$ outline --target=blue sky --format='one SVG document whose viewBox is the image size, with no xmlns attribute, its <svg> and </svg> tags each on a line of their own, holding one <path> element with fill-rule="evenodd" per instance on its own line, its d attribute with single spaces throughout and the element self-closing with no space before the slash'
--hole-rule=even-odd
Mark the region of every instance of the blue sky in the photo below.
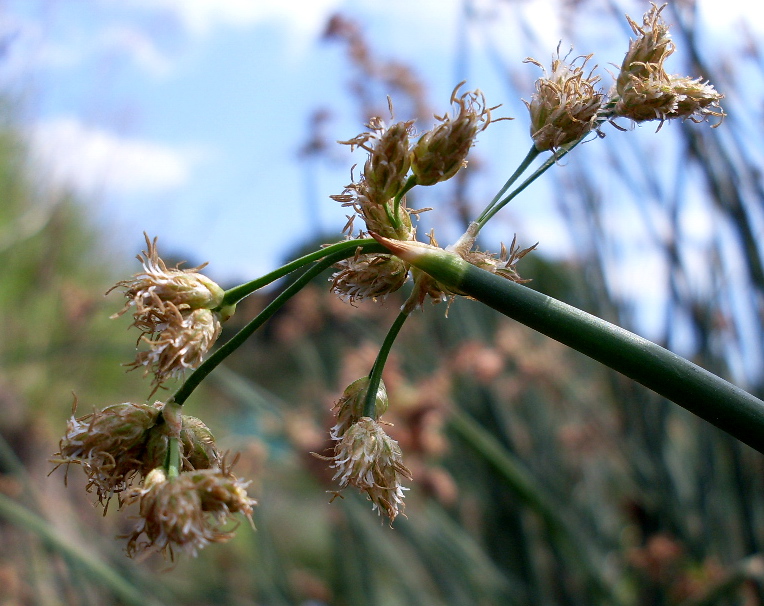
<svg viewBox="0 0 764 606">
<path fill-rule="evenodd" d="M 2 5 L 0 35 L 10 43 L 0 70 L 3 85 L 22 99 L 22 115 L 37 167 L 36 176 L 52 188 L 67 186 L 81 193 L 110 241 L 130 257 L 141 248 L 143 230 L 160 238 L 160 252 L 181 252 L 195 262 L 210 261 L 209 274 L 221 280 L 250 279 L 275 267 L 291 249 L 321 229 L 338 231 L 345 222 L 344 209 L 327 198 L 348 183 L 352 164 L 363 160 L 337 145 L 337 162 L 321 164 L 311 196 L 319 202 L 317 215 L 306 212 L 306 176 L 296 152 L 304 144 L 310 113 L 318 107 L 331 107 L 334 138 L 349 138 L 364 129 L 347 92 L 349 67 L 340 46 L 320 41 L 328 16 L 338 11 L 358 20 L 379 55 L 408 62 L 426 80 L 434 112 L 447 111 L 449 93 L 460 77 L 467 76 L 470 88 L 481 87 L 491 104 L 503 103 L 505 113 L 518 119 L 494 124 L 481 136 L 476 152 L 491 159 L 477 197 L 489 200 L 529 147 L 527 119 L 519 99 L 507 99 L 506 89 L 490 58 L 486 35 L 505 60 L 518 63 L 531 54 L 546 62 L 565 33 L 553 0 L 522 2 L 473 1 L 471 6 L 490 15 L 490 25 L 479 31 L 466 31 L 467 55 L 458 56 L 462 2 L 455 0 L 319 0 L 282 2 L 267 0 L 9 0 Z M 510 241 L 512 232 L 520 229 L 523 245 L 539 240 L 545 254 L 563 254 L 572 247 L 550 204 L 536 188 L 500 217 L 497 240 Z M 619 61 L 627 45 L 625 31 L 601 31 L 594 23 L 576 22 L 578 32 L 589 30 L 598 48 L 612 45 L 619 50 L 600 62 Z M 518 47 L 519 13 L 538 38 L 538 49 Z M 726 11 L 722 18 L 714 14 L 714 32 L 723 37 L 736 23 L 736 11 Z M 526 66 L 529 99 L 538 68 Z M 459 235 L 444 225 L 440 240 L 445 243 Z M 437 204 L 436 193 L 428 192 L 426 204 Z"/>
</svg>

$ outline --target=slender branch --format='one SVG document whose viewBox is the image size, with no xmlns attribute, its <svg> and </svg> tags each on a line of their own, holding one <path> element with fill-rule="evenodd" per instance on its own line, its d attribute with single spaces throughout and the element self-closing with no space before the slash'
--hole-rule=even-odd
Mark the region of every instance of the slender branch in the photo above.
<svg viewBox="0 0 764 606">
<path fill-rule="evenodd" d="M 295 294 L 322 272 L 336 263 L 354 255 L 358 247 L 362 248 L 362 253 L 387 253 L 386 249 L 370 239 L 347 241 L 347 243 L 356 245 L 339 247 L 333 253 L 326 256 L 307 270 L 293 283 L 281 293 L 258 315 L 227 342 L 218 349 L 192 373 L 169 401 L 182 405 L 193 391 L 210 372 L 239 347 L 264 323 Z"/>
<path fill-rule="evenodd" d="M 389 330 L 379 351 L 369 376 L 369 382 L 367 391 L 364 402 L 363 416 L 377 420 L 376 407 L 377 394 L 381 380 L 382 373 L 389 353 L 396 338 L 401 328 L 409 316 L 407 312 L 402 311 L 398 316 Z"/>
<path fill-rule="evenodd" d="M 533 145 L 522 162 L 495 196 L 475 221 L 477 223 L 482 226 L 487 219 L 484 220 L 484 218 L 501 197 L 509 188 L 521 175 L 535 159 L 540 153 L 534 145 Z"/>
<path fill-rule="evenodd" d="M 734 385 L 648 340 L 567 304 L 468 264 L 457 255 L 437 248 L 378 238 L 391 252 L 429 274 L 440 283 L 455 292 L 467 295 L 528 326 L 624 374 L 720 428 L 759 451 L 764 453 L 764 402 Z"/>
<path fill-rule="evenodd" d="M 394 198 L 393 213 L 395 221 L 393 225 L 396 229 L 400 229 L 400 222 L 398 219 L 400 203 L 405 194 L 417 185 L 417 176 L 412 174 L 404 184 L 402 188 Z"/>
<path fill-rule="evenodd" d="M 492 203 L 489 208 L 484 211 L 480 218 L 476 222 L 481 228 L 498 212 L 525 189 L 529 186 L 552 166 L 556 164 L 559 160 L 570 152 L 582 139 L 579 140 L 557 151 L 549 158 L 535 171 L 507 196 L 497 203 Z"/>
<path fill-rule="evenodd" d="M 373 239 L 358 239 L 356 240 L 345 240 L 318 250 L 297 259 L 257 279 L 232 288 L 226 291 L 220 307 L 224 307 L 238 302 L 242 299 L 263 287 L 311 262 L 316 261 L 329 255 L 349 249 L 353 251 L 359 247 L 373 244 Z"/>
<path fill-rule="evenodd" d="M 175 478 L 179 476 L 181 468 L 180 441 L 178 437 L 174 436 L 170 436 L 168 443 L 168 447 L 165 466 L 167 471 L 167 478 Z"/>
</svg>

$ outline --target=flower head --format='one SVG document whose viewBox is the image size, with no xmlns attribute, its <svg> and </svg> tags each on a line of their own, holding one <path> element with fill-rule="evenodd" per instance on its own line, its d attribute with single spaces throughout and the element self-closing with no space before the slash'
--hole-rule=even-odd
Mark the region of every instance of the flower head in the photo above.
<svg viewBox="0 0 764 606">
<path fill-rule="evenodd" d="M 391 522 L 405 509 L 403 489 L 399 478 L 412 479 L 411 473 L 403 464 L 401 451 L 396 441 L 391 439 L 376 421 L 368 417 L 362 417 L 347 429 L 335 447 L 335 455 L 331 459 L 336 472 L 333 479 L 338 479 L 341 488 L 352 485 L 366 492 L 373 504 L 373 508 L 388 516 Z"/>
<path fill-rule="evenodd" d="M 67 424 L 66 433 L 59 443 L 59 450 L 52 462 L 68 465 L 73 463 L 80 464 L 88 477 L 87 491 L 95 489 L 99 502 L 106 507 L 113 494 L 125 491 L 140 473 L 145 446 L 149 438 L 149 432 L 157 423 L 161 406 L 130 403 L 123 403 L 110 406 L 79 418 L 71 417 Z"/>
<path fill-rule="evenodd" d="M 138 258 L 143 265 L 144 271 L 127 280 L 120 281 L 109 291 L 122 286 L 127 301 L 124 307 L 112 317 L 120 316 L 133 309 L 133 325 L 142 332 L 139 342 L 148 345 L 148 350 L 137 352 L 135 361 L 128 365 L 133 368 L 144 366 L 147 373 L 153 372 L 155 389 L 169 378 L 178 376 L 188 369 L 197 368 L 219 335 L 222 322 L 233 314 L 233 306 L 220 307 L 223 301 L 224 291 L 214 282 L 197 271 L 205 266 L 185 270 L 177 268 L 169 269 L 157 253 L 156 240 L 151 241 L 146 235 L 147 249 Z"/>
<path fill-rule="evenodd" d="M 591 55 L 583 57 L 582 65 L 575 65 L 575 60 L 569 64 L 559 58 L 559 49 L 557 57 L 552 61 L 552 74 L 546 74 L 536 82 L 536 90 L 530 103 L 526 102 L 531 118 L 531 135 L 538 151 L 555 150 L 559 147 L 578 140 L 596 127 L 597 116 L 603 101 L 603 94 L 594 87 L 601 78 L 584 74 L 584 68 Z M 532 59 L 525 60 L 534 64 L 544 69 L 540 63 Z"/>
<path fill-rule="evenodd" d="M 120 495 L 131 487 L 136 480 L 145 477 L 155 468 L 164 465 L 170 436 L 180 438 L 183 469 L 191 471 L 222 467 L 222 456 L 209 429 L 197 418 L 180 414 L 179 407 L 157 402 L 152 405 L 131 403 L 117 404 L 78 418 L 72 416 L 67 425 L 66 433 L 59 443 L 59 450 L 51 461 L 60 465 L 80 464 L 88 477 L 87 491 L 95 490 L 99 501 L 105 508 L 114 494 Z"/>
<path fill-rule="evenodd" d="M 342 298 L 346 298 L 352 303 L 356 300 L 370 298 L 376 300 L 400 289 L 405 283 L 408 278 L 408 265 L 396 257 L 386 254 L 362 254 L 358 252 L 354 258 L 341 261 L 334 266 L 338 270 L 332 277 L 332 290 Z"/>
<path fill-rule="evenodd" d="M 712 116 L 723 119 L 725 115 L 718 102 L 724 97 L 710 84 L 699 79 L 694 79 L 687 77 L 672 76 L 670 82 L 672 89 L 676 95 L 676 106 L 668 117 L 686 119 L 696 122 L 701 122 Z"/>
<path fill-rule="evenodd" d="M 387 127 L 382 119 L 378 117 L 372 117 L 368 125 L 369 131 L 361 134 L 348 141 L 341 142 L 352 147 L 360 147 L 368 152 L 369 156 L 364 166 L 363 177 L 370 189 L 374 191 L 378 200 L 394 198 L 403 187 L 410 166 L 409 149 L 409 137 L 412 131 L 413 121 L 399 122 Z"/>
<path fill-rule="evenodd" d="M 659 120 L 663 123 L 667 119 L 680 118 L 701 122 L 712 116 L 723 118 L 724 114 L 718 102 L 724 97 L 709 84 L 700 80 L 668 74 L 664 67 L 664 60 L 673 53 L 675 48 L 669 34 L 669 28 L 659 15 L 666 5 L 659 7 L 652 3 L 652 8 L 644 15 L 641 27 L 628 17 L 627 18 L 635 34 L 639 35 L 636 40 L 632 40 L 616 81 L 614 115 L 626 117 L 636 122 Z"/>
<path fill-rule="evenodd" d="M 453 119 L 447 114 L 441 117 L 435 116 L 441 123 L 422 135 L 411 151 L 411 167 L 419 185 L 431 185 L 451 178 L 466 165 L 466 159 L 478 133 L 484 130 L 491 123 L 491 111 L 497 107 L 488 108 L 483 94 L 478 90 L 457 96 L 462 83 L 453 90 L 451 100 L 457 107 L 458 113 Z"/>
<path fill-rule="evenodd" d="M 127 300 L 125 307 L 115 315 L 122 315 L 132 307 L 136 307 L 136 320 L 151 321 L 151 309 L 156 300 L 173 303 L 176 308 L 197 309 L 201 308 L 212 309 L 217 307 L 222 303 L 224 292 L 220 286 L 199 272 L 206 264 L 190 269 L 168 268 L 158 254 L 156 237 L 152 242 L 145 233 L 147 248 L 142 255 L 136 255 L 143 266 L 143 271 L 126 280 L 119 281 L 111 290 L 118 287 L 125 288 L 124 294 Z"/>
<path fill-rule="evenodd" d="M 131 557 L 141 552 L 153 550 L 163 551 L 172 557 L 174 547 L 180 547 L 190 555 L 196 555 L 197 551 L 212 542 L 225 542 L 233 536 L 232 532 L 223 528 L 233 514 L 241 513 L 250 520 L 256 501 L 248 497 L 246 490 L 247 484 L 237 479 L 227 470 L 215 469 L 185 472 L 173 478 L 168 478 L 162 469 L 156 469 L 148 474 L 142 486 L 131 489 L 126 498 L 125 503 L 139 502 L 140 521 L 132 532 L 127 535 L 127 553 Z M 146 539 L 140 541 L 142 534 Z"/>
<path fill-rule="evenodd" d="M 145 452 L 141 459 L 141 473 L 144 477 L 155 468 L 164 465 L 168 450 L 169 441 L 172 436 L 180 439 L 182 466 L 183 470 L 197 470 L 217 468 L 222 465 L 223 456 L 216 445 L 214 437 L 208 427 L 198 418 L 187 415 L 179 415 L 180 427 L 176 429 L 169 423 L 165 422 L 151 429 L 145 447 Z M 167 421 L 166 413 L 163 418 Z"/>
<path fill-rule="evenodd" d="M 157 332 L 143 334 L 140 341 L 149 347 L 137 352 L 135 360 L 127 366 L 131 368 L 145 367 L 145 374 L 153 372 L 155 389 L 170 378 L 181 376 L 187 369 L 194 369 L 198 367 L 219 336 L 222 328 L 219 314 L 208 309 L 180 310 L 170 302 L 165 303 L 157 302 L 153 309 L 162 311 L 164 322 L 156 326 Z"/>
<path fill-rule="evenodd" d="M 661 13 L 667 5 L 665 4 L 660 7 L 651 2 L 651 8 L 643 17 L 643 23 L 641 27 L 627 15 L 627 19 L 633 31 L 638 37 L 631 41 L 616 82 L 616 89 L 619 95 L 623 94 L 623 89 L 635 78 L 643 79 L 648 77 L 654 69 L 663 69 L 663 64 L 666 58 L 674 52 L 675 47 L 669 33 L 669 26 L 663 21 Z"/>
</svg>

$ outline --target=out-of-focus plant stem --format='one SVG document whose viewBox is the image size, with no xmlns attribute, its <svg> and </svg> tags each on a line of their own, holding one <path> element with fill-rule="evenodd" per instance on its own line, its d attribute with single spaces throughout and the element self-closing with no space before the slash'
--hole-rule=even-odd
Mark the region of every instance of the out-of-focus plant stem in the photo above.
<svg viewBox="0 0 764 606">
<path fill-rule="evenodd" d="M 473 450 L 479 454 L 493 467 L 519 499 L 541 518 L 551 539 L 566 551 L 571 558 L 586 576 L 593 590 L 604 603 L 612 605 L 621 603 L 602 578 L 588 551 L 586 541 L 577 536 L 573 525 L 567 522 L 560 513 L 560 508 L 551 502 L 521 463 L 517 460 L 488 432 L 466 414 L 456 409 L 449 415 L 449 425 Z"/>
<path fill-rule="evenodd" d="M 96 580 L 126 604 L 132 604 L 136 606 L 159 606 L 160 602 L 149 596 L 133 585 L 107 564 L 70 543 L 63 537 L 45 520 L 17 502 L 0 492 L 0 517 L 4 518 L 16 526 L 25 529 L 41 538 L 50 548 L 60 553 L 78 564 L 92 579 Z"/>
<path fill-rule="evenodd" d="M 416 246 L 403 242 L 378 238 L 391 252 L 427 273 L 440 283 L 453 291 L 467 295 L 528 326 L 624 374 L 713 424 L 759 451 L 764 453 L 764 402 L 743 390 L 681 357 L 646 339 L 567 304 L 469 264 L 453 253 L 431 247 Z"/>
</svg>

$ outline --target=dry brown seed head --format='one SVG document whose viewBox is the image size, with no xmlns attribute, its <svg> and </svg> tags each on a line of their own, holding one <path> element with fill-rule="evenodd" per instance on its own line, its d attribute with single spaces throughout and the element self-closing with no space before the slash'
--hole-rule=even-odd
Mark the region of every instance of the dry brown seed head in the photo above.
<svg viewBox="0 0 764 606">
<path fill-rule="evenodd" d="M 354 258 L 341 261 L 334 266 L 339 270 L 332 276 L 332 290 L 342 298 L 352 303 L 357 300 L 383 298 L 402 287 L 408 279 L 408 265 L 396 257 L 386 254 L 357 254 Z"/>
<path fill-rule="evenodd" d="M 584 72 L 584 67 L 591 56 L 576 57 L 572 62 L 567 63 L 559 57 L 559 47 L 557 56 L 552 63 L 552 72 L 548 75 L 544 69 L 544 77 L 536 81 L 536 91 L 527 105 L 531 118 L 531 135 L 538 151 L 555 150 L 559 147 L 578 140 L 596 127 L 598 114 L 603 102 L 603 94 L 594 87 L 601 79 L 591 73 L 587 76 Z M 525 60 L 543 68 L 539 62 L 532 59 Z M 580 66 L 575 64 L 576 59 L 584 59 Z"/>
<path fill-rule="evenodd" d="M 411 151 L 411 167 L 419 185 L 431 185 L 451 178 L 466 165 L 466 159 L 478 133 L 485 129 L 491 123 L 491 113 L 496 107 L 490 108 L 486 105 L 484 95 L 478 90 L 458 95 L 462 82 L 452 92 L 451 102 L 457 106 L 458 114 L 452 118 L 447 114 L 441 117 L 435 116 L 441 123 L 422 135 Z"/>
</svg>

